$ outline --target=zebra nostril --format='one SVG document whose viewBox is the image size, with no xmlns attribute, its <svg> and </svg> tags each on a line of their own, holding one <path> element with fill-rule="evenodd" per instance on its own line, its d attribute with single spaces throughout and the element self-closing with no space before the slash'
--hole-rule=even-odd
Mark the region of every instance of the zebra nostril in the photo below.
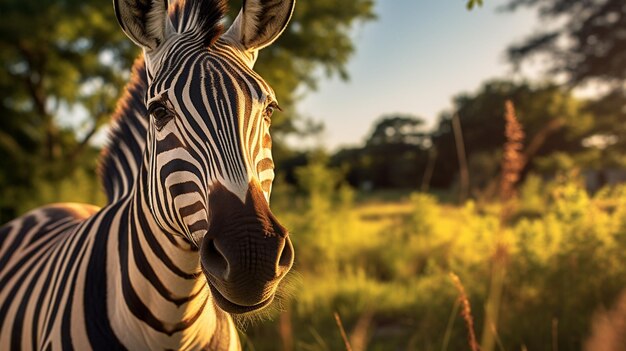
<svg viewBox="0 0 626 351">
<path fill-rule="evenodd" d="M 207 239 L 203 241 L 202 248 L 205 254 L 203 257 L 205 268 L 209 273 L 217 278 L 226 280 L 228 276 L 230 271 L 228 262 L 226 258 L 218 248 L 215 243 L 215 240 L 207 238 Z"/>
<path fill-rule="evenodd" d="M 294 252 L 292 244 L 288 236 L 285 240 L 285 244 L 279 258 L 278 263 L 277 276 L 280 276 L 288 271 L 291 267 L 293 263 L 294 259 Z"/>
</svg>

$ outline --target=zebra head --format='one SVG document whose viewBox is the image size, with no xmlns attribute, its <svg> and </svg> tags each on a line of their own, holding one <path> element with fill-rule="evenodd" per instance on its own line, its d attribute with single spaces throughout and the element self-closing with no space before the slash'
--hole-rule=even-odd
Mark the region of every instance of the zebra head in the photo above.
<svg viewBox="0 0 626 351">
<path fill-rule="evenodd" d="M 146 150 L 145 198 L 150 211 L 161 230 L 183 237 L 200 250 L 200 265 L 216 302 L 223 310 L 233 313 L 245 313 L 257 310 L 272 302 L 278 285 L 293 264 L 294 253 L 287 231 L 269 210 L 269 198 L 274 175 L 269 129 L 273 110 L 278 108 L 274 92 L 252 69 L 259 50 L 273 43 L 286 27 L 294 8 L 295 0 L 244 0 L 242 9 L 230 28 L 223 34 L 221 22 L 226 6 L 223 0 L 180 0 L 168 6 L 167 0 L 114 0 L 116 15 L 122 28 L 131 40 L 143 48 L 148 82 L 146 106 L 150 119 Z"/>
</svg>

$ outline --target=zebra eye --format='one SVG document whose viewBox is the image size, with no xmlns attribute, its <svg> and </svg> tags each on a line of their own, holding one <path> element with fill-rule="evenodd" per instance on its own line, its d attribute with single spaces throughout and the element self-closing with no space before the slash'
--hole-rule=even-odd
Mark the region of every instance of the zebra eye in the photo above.
<svg viewBox="0 0 626 351">
<path fill-rule="evenodd" d="M 161 103 L 159 102 L 155 102 L 149 107 L 148 112 L 154 119 L 157 130 L 161 130 L 165 125 L 168 122 L 173 118 L 174 114 Z"/>
<path fill-rule="evenodd" d="M 269 119 L 272 115 L 276 109 L 281 110 L 282 112 L 282 110 L 279 105 L 275 102 L 271 102 L 266 108 L 264 112 L 264 117 Z"/>
</svg>

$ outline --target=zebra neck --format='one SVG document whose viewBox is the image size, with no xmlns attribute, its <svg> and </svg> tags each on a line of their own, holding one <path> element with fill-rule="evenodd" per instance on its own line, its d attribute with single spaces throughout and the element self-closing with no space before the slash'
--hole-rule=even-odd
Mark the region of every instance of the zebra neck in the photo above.
<svg viewBox="0 0 626 351">
<path fill-rule="evenodd" d="M 144 100 L 148 85 L 147 76 L 143 55 L 140 55 L 133 64 L 131 78 L 124 90 L 124 94 L 117 103 L 116 111 L 113 115 L 107 145 L 102 150 L 98 163 L 100 178 L 107 196 L 109 203 L 113 203 L 127 196 L 131 191 L 136 179 L 142 160 L 143 151 L 145 147 L 148 123 L 148 115 Z"/>
<path fill-rule="evenodd" d="M 205 278 L 201 272 L 198 252 L 183 240 L 161 230 L 152 217 L 142 187 L 145 180 L 145 168 L 142 167 L 136 185 L 119 216 L 120 233 L 110 244 L 109 249 L 119 251 L 108 263 L 109 313 L 112 328 L 122 343 L 130 349 L 190 349 L 204 347 L 217 342 L 229 344 L 219 346 L 229 350 L 230 344 L 237 345 L 235 329 L 229 316 L 214 306 Z"/>
</svg>

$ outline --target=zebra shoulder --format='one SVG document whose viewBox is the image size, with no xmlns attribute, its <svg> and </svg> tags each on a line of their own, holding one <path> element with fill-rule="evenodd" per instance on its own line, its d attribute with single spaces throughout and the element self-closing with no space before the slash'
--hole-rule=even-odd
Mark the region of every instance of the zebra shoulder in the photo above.
<svg viewBox="0 0 626 351">
<path fill-rule="evenodd" d="M 62 237 L 73 228 L 92 216 L 100 210 L 97 206 L 73 203 L 59 203 L 49 205 L 35 209 L 11 221 L 0 227 L 0 274 L 12 257 L 18 256 L 31 246 L 35 246 L 42 241 L 47 241 Z"/>
</svg>

